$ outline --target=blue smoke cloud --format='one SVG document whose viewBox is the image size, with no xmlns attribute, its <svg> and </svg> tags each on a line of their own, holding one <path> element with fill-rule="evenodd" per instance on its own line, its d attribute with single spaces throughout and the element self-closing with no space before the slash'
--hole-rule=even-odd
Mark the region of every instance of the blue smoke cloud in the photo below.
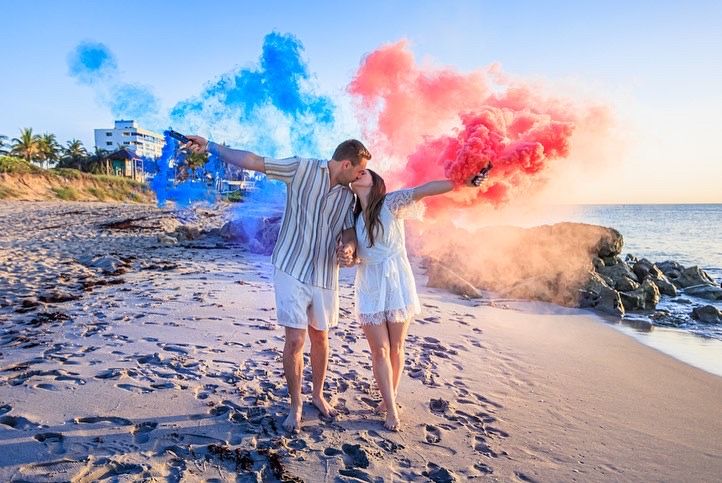
<svg viewBox="0 0 722 483">
<path fill-rule="evenodd" d="M 180 102 L 170 111 L 172 125 L 182 127 L 189 132 L 199 132 L 218 142 L 225 142 L 265 156 L 282 157 L 297 155 L 308 157 L 321 157 L 339 142 L 336 121 L 336 107 L 331 98 L 317 93 L 307 63 L 303 57 L 303 45 L 294 35 L 272 32 L 265 37 L 260 57 L 256 66 L 237 69 L 226 73 L 210 84 L 197 97 Z M 263 178 L 257 185 L 257 189 L 247 194 L 242 203 L 235 205 L 233 218 L 243 223 L 245 232 L 253 237 L 260 225 L 259 217 L 277 215 L 282 209 L 285 198 L 285 184 Z"/>
<path fill-rule="evenodd" d="M 318 93 L 306 61 L 302 44 L 294 35 L 272 32 L 264 38 L 261 54 L 255 65 L 232 70 L 211 81 L 198 96 L 178 102 L 168 113 L 169 123 L 182 132 L 201 134 L 215 141 L 271 157 L 284 157 L 294 155 L 309 157 L 328 157 L 340 140 L 355 136 L 358 131 L 355 124 L 348 126 L 345 118 L 339 123 L 339 108 L 331 98 Z M 151 183 L 161 207 L 170 200 L 183 207 L 198 201 L 213 202 L 217 192 L 212 185 L 194 181 L 174 182 L 174 172 L 178 154 L 175 150 L 176 142 L 166 136 L 166 146 L 160 159 L 146 164 L 157 173 Z M 285 184 L 264 179 L 257 183 L 258 189 L 246 195 L 243 202 L 236 205 L 237 219 L 243 219 L 249 234 L 253 234 L 259 218 L 279 214 L 285 200 Z M 115 116 L 140 119 L 157 111 L 158 103 L 150 91 L 122 82 L 106 82 L 112 101 L 107 104 Z M 216 180 L 222 175 L 218 159 L 211 157 L 203 171 L 212 173 Z M 111 72 L 117 71 L 113 60 Z M 111 60 L 113 55 L 106 49 Z"/>
<path fill-rule="evenodd" d="M 148 114 L 158 112 L 159 108 L 159 103 L 157 99 L 149 89 L 141 86 L 130 84 L 118 84 L 111 87 L 110 108 L 112 113 L 116 118 L 131 119 L 140 119 L 145 118 Z"/>
<path fill-rule="evenodd" d="M 173 201 L 176 207 L 184 208 L 200 202 L 211 204 L 218 201 L 218 191 L 214 188 L 224 174 L 223 165 L 217 157 L 210 155 L 206 164 L 201 168 L 192 169 L 185 168 L 187 179 L 180 181 L 177 171 L 186 164 L 187 153 L 178 149 L 179 143 L 169 136 L 166 131 L 164 145 L 161 156 L 156 160 L 146 160 L 144 166 L 148 172 L 154 173 L 150 185 L 156 194 L 157 202 L 159 207 L 164 207 L 168 201 Z"/>
<path fill-rule="evenodd" d="M 258 66 L 254 68 L 241 68 L 225 74 L 205 88 L 203 92 L 195 98 L 178 103 L 171 111 L 170 116 L 173 125 L 186 127 L 193 132 L 205 132 L 219 142 L 227 141 L 263 155 L 277 157 L 295 154 L 303 156 L 321 156 L 326 148 L 324 137 L 331 132 L 335 119 L 335 105 L 329 97 L 316 94 L 306 61 L 302 58 L 303 46 L 294 35 L 273 33 L 265 37 Z"/>
<path fill-rule="evenodd" d="M 82 83 L 93 87 L 100 103 L 108 107 L 116 118 L 134 119 L 144 123 L 147 128 L 156 129 L 160 126 L 157 120 L 157 115 L 159 103 L 156 97 L 149 88 L 135 84 L 126 83 L 121 79 L 116 60 L 114 55 L 106 45 L 96 42 L 81 42 L 69 55 L 67 61 L 70 76 Z"/>
<path fill-rule="evenodd" d="M 110 50 L 103 43 L 89 42 L 82 42 L 69 54 L 67 62 L 68 62 L 69 74 L 80 82 L 86 84 L 92 84 L 116 74 L 117 70 L 117 64 L 115 58 Z"/>
</svg>

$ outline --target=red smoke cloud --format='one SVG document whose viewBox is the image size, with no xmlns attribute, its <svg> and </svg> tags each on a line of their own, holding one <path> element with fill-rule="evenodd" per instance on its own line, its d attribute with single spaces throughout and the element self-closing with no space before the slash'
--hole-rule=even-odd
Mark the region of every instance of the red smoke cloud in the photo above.
<svg viewBox="0 0 722 483">
<path fill-rule="evenodd" d="M 577 130 L 607 130 L 609 122 L 606 108 L 583 106 L 564 99 L 545 96 L 541 89 L 530 83 L 511 79 L 502 73 L 497 65 L 466 74 L 443 68 L 418 66 L 406 43 L 402 41 L 381 48 L 366 56 L 348 89 L 357 98 L 359 111 L 369 130 L 366 134 L 375 159 L 387 158 L 394 161 L 389 173 L 385 173 L 393 186 L 397 180 L 407 187 L 446 177 L 460 183 L 472 176 L 490 161 L 495 165 L 490 177 L 481 190 L 459 192 L 447 197 L 433 199 L 433 209 L 439 209 L 488 203 L 501 204 L 544 184 L 544 174 L 551 162 L 568 156 Z"/>
</svg>

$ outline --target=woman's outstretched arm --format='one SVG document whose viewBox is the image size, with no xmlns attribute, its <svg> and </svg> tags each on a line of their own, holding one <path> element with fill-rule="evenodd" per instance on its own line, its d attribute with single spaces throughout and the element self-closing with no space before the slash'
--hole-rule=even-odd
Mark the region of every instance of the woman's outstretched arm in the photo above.
<svg viewBox="0 0 722 483">
<path fill-rule="evenodd" d="M 433 196 L 443 194 L 453 190 L 454 186 L 453 182 L 449 180 L 435 180 L 413 188 L 413 199 L 417 201 L 429 196 Z"/>
<path fill-rule="evenodd" d="M 429 182 L 413 189 L 413 199 L 417 201 L 425 197 L 443 194 L 453 190 L 455 186 L 449 179 Z M 487 166 L 478 173 L 466 180 L 463 186 L 466 187 L 475 187 L 477 188 L 487 179 L 489 171 L 493 168 L 493 164 L 488 162 Z"/>
</svg>

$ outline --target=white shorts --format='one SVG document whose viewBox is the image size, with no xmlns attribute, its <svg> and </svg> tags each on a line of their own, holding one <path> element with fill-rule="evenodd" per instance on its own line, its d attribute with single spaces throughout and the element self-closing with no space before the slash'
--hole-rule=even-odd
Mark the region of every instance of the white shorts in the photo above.
<svg viewBox="0 0 722 483">
<path fill-rule="evenodd" d="M 337 325 L 339 316 L 339 294 L 337 290 L 320 288 L 300 281 L 280 270 L 276 269 L 273 277 L 275 292 L 276 310 L 278 322 L 282 326 L 300 329 L 306 329 L 309 324 L 316 330 L 327 330 Z"/>
</svg>

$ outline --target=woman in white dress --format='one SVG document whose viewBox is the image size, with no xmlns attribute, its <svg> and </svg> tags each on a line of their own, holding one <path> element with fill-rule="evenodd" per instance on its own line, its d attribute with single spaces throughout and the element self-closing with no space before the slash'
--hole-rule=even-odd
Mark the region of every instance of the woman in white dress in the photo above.
<svg viewBox="0 0 722 483">
<path fill-rule="evenodd" d="M 421 311 L 413 274 L 405 247 L 404 219 L 421 214 L 421 204 L 415 203 L 425 197 L 442 194 L 451 191 L 455 185 L 449 180 L 433 181 L 417 187 L 386 193 L 385 181 L 374 171 L 366 169 L 358 180 L 351 184 L 351 188 L 357 196 L 355 211 L 357 244 L 357 270 L 355 284 L 355 300 L 356 316 L 361 324 L 371 349 L 373 370 L 383 401 L 378 410 L 387 412 L 385 428 L 396 431 L 400 425 L 396 398 L 404 363 L 404 344 L 411 319 Z M 475 184 L 472 177 L 467 186 L 478 186 L 478 177 Z"/>
</svg>

